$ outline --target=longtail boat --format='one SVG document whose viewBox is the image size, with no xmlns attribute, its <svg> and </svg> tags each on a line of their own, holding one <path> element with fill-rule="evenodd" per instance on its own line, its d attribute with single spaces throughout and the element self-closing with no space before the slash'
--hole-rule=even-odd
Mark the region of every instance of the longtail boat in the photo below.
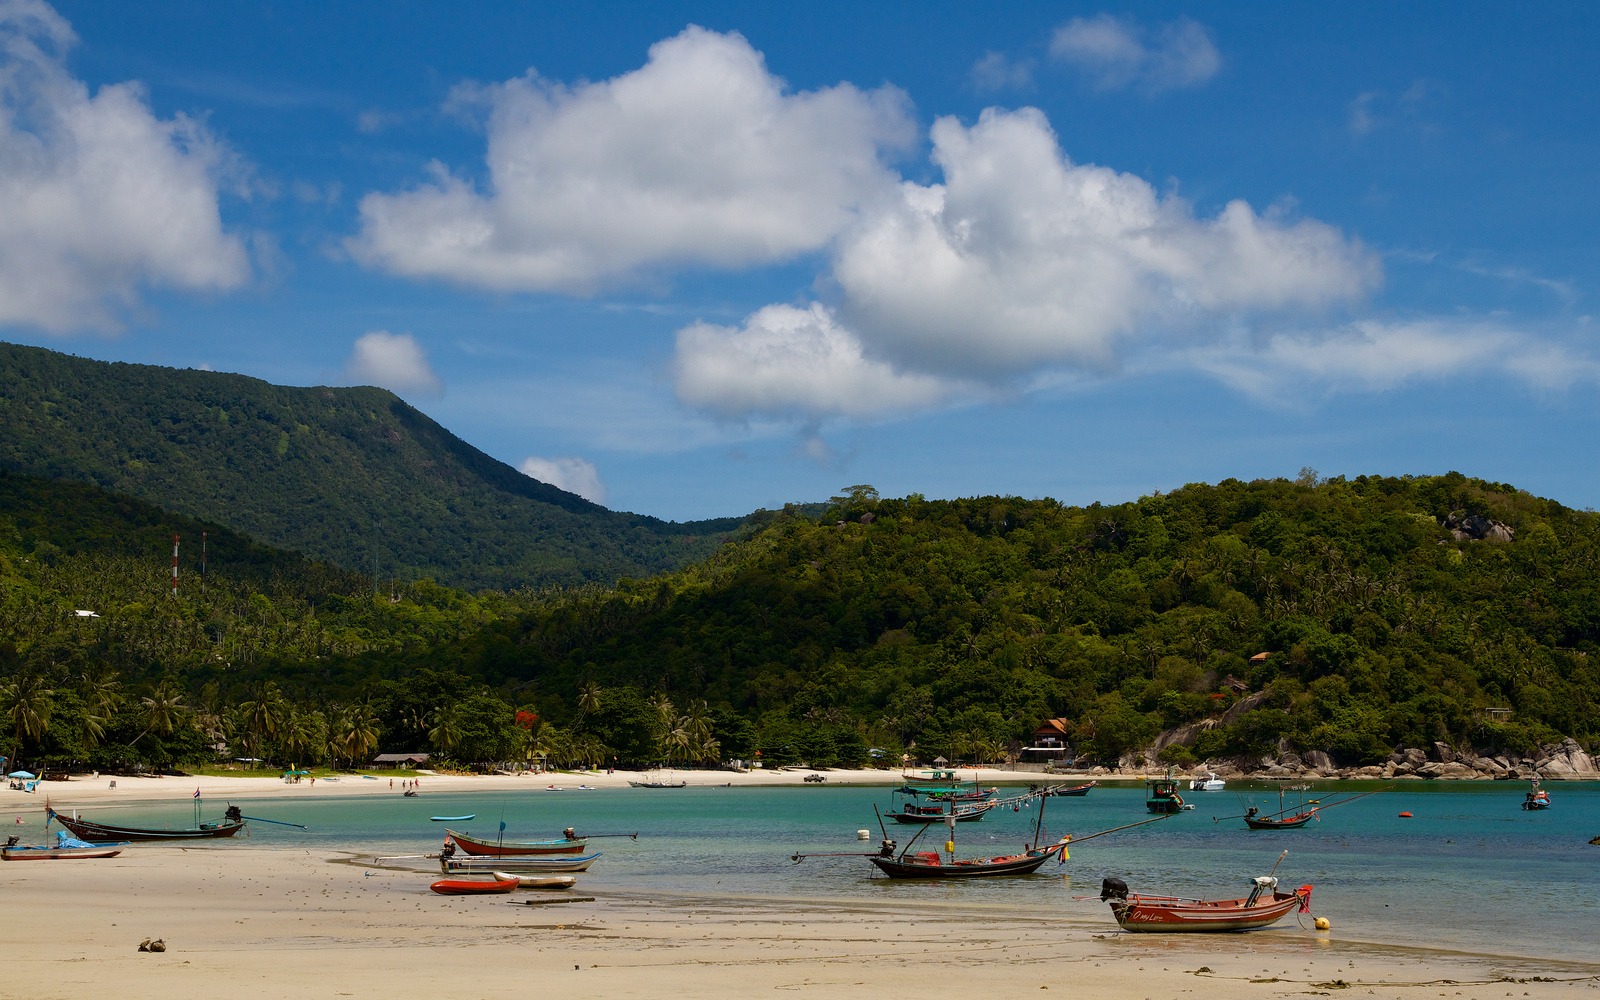
<svg viewBox="0 0 1600 1000">
<path fill-rule="evenodd" d="M 80 840 L 66 840 L 54 846 L 18 846 L 19 837 L 11 836 L 0 852 L 0 859 L 7 861 L 85 859 L 116 857 L 121 853 L 120 846 L 92 845 Z M 58 835 L 66 838 L 64 832 Z"/>
<path fill-rule="evenodd" d="M 994 801 L 962 805 L 952 804 L 952 811 L 948 814 L 942 805 L 932 805 L 926 806 L 907 804 L 900 807 L 898 811 L 885 812 L 885 816 L 903 824 L 923 824 L 942 821 L 951 814 L 956 822 L 969 822 L 981 820 L 987 812 L 997 805 Z"/>
<path fill-rule="evenodd" d="M 465 871 L 556 874 L 584 872 L 602 854 L 596 854 L 577 857 L 509 857 L 505 856 L 489 857 L 462 857 L 446 856 L 440 858 L 443 871 Z"/>
<path fill-rule="evenodd" d="M 141 841 L 165 841 L 232 837 L 246 825 L 237 806 L 229 806 L 222 821 L 210 823 L 200 822 L 195 827 L 172 829 L 121 827 L 98 823 L 76 817 L 69 817 L 46 805 L 47 825 L 51 821 L 58 821 L 80 840 L 95 843 Z"/>
<path fill-rule="evenodd" d="M 1130 893 L 1122 879 L 1108 878 L 1102 881 L 1101 900 L 1109 903 L 1116 921 L 1124 930 L 1136 932 L 1216 932 L 1249 930 L 1269 926 L 1293 911 L 1308 912 L 1312 886 L 1305 885 L 1291 893 L 1277 892 L 1277 878 L 1267 876 L 1256 878 L 1249 896 L 1239 899 L 1212 901 Z"/>
<path fill-rule="evenodd" d="M 1544 810 L 1550 808 L 1551 802 L 1548 792 L 1540 788 L 1540 780 L 1534 777 L 1531 781 L 1531 789 L 1527 792 L 1524 800 L 1521 805 L 1522 809 L 1528 811 Z"/>
<path fill-rule="evenodd" d="M 1259 813 L 1255 806 L 1250 808 L 1243 818 L 1248 827 L 1253 830 L 1297 829 L 1304 826 L 1318 814 L 1316 808 L 1290 816 L 1269 817 Z"/>
<path fill-rule="evenodd" d="M 502 880 L 498 879 L 493 881 L 447 879 L 436 881 L 429 886 L 432 891 L 439 894 L 456 895 L 510 893 L 519 887 L 516 878 Z"/>
<path fill-rule="evenodd" d="M 938 851 L 906 852 L 897 858 L 893 856 L 893 841 L 885 841 L 885 853 L 869 858 L 885 874 L 894 878 L 963 878 L 1033 873 L 1067 845 L 1062 843 L 1041 849 L 1035 848 L 1019 854 L 988 858 L 945 861 Z"/>
<path fill-rule="evenodd" d="M 961 802 L 983 801 L 998 792 L 996 787 L 982 788 L 975 777 L 971 782 L 962 782 L 955 771 L 942 769 L 924 772 L 917 778 L 903 778 L 902 784 L 894 789 L 895 793 L 935 800 L 947 800 Z"/>
<path fill-rule="evenodd" d="M 1048 790 L 1048 795 L 1059 796 L 1068 796 L 1079 797 L 1086 796 L 1090 790 L 1097 786 L 1097 781 L 1091 781 L 1086 784 L 1067 788 L 1060 787 Z"/>
<path fill-rule="evenodd" d="M 447 843 L 454 843 L 464 854 L 490 857 L 556 855 L 582 853 L 587 843 L 586 838 L 576 837 L 570 827 L 561 840 L 518 842 L 489 841 L 471 836 L 465 833 L 447 829 Z"/>
</svg>

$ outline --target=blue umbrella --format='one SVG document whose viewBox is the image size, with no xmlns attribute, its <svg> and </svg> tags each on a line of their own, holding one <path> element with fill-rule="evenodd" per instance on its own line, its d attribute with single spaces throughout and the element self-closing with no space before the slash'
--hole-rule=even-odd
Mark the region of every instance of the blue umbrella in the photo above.
<svg viewBox="0 0 1600 1000">
<path fill-rule="evenodd" d="M 18 770 L 10 773 L 7 777 L 26 779 L 33 779 L 37 777 L 35 774 L 22 770 Z"/>
</svg>

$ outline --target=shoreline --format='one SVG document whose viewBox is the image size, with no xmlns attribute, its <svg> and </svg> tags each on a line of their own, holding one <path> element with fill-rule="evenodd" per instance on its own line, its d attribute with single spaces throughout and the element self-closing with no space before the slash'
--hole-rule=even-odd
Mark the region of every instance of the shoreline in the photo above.
<svg viewBox="0 0 1600 1000">
<path fill-rule="evenodd" d="M 328 798 L 401 793 L 398 783 L 391 789 L 390 781 L 419 780 L 422 795 L 440 792 L 549 792 L 552 785 L 561 791 L 574 791 L 585 785 L 591 788 L 621 788 L 660 772 L 618 771 L 612 774 L 588 772 L 549 772 L 514 775 L 449 775 L 407 770 L 371 780 L 355 774 L 285 784 L 280 775 L 238 776 L 141 777 L 73 775 L 68 781 L 42 781 L 34 793 L 0 787 L 0 811 L 43 807 L 46 800 L 66 806 L 111 803 L 187 802 L 198 788 L 202 798 L 249 799 L 271 797 Z M 860 786 L 890 787 L 903 777 L 898 770 L 866 769 L 832 769 L 825 771 L 798 769 L 747 771 L 677 771 L 672 778 L 686 781 L 689 787 Z M 1155 774 L 1072 774 L 961 768 L 962 779 L 1002 785 L 1099 783 L 1106 784 L 1138 784 Z M 1308 782 L 1365 782 L 1379 780 L 1430 783 L 1437 781 L 1456 782 L 1455 778 L 1427 779 L 1410 776 L 1376 779 L 1367 777 L 1299 776 L 1292 780 Z M 1278 776 L 1237 776 L 1228 781 L 1273 783 L 1289 780 Z M 806 782 L 806 775 L 823 775 L 825 783 Z M 1484 779 L 1462 783 L 1499 783 Z M 641 793 L 670 790 L 640 789 Z M 1591 779 L 1565 779 L 1565 783 Z"/>
</svg>

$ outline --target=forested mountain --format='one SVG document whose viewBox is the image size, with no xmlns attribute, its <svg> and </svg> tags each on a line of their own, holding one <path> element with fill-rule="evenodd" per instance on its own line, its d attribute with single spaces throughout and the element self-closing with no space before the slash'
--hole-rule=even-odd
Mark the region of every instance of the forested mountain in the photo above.
<svg viewBox="0 0 1600 1000">
<path fill-rule="evenodd" d="M 709 554 L 741 525 L 740 517 L 681 523 L 612 511 L 525 475 L 470 446 L 387 390 L 375 388 L 283 387 L 239 375 L 95 361 L 37 348 L 0 343 L 0 468 L 47 477 L 77 479 L 143 499 L 169 510 L 226 524 L 261 541 L 370 574 L 405 579 L 425 578 L 472 589 L 603 582 L 673 569 Z"/>
<path fill-rule="evenodd" d="M 1080 752 L 1109 758 L 1145 746 L 1157 731 L 1216 714 L 1239 699 L 1229 675 L 1250 691 L 1252 707 L 1182 751 L 1204 759 L 1288 745 L 1358 766 L 1433 740 L 1520 751 L 1564 733 L 1585 742 L 1600 737 L 1600 516 L 1452 472 L 1447 476 L 1204 483 L 1114 506 L 1066 507 L 1051 500 L 880 498 L 868 487 L 853 488 L 818 520 L 795 508 L 765 516 L 754 534 L 681 571 L 602 586 L 473 595 L 426 583 L 382 585 L 243 542 L 232 569 L 215 569 L 210 590 L 166 594 L 169 536 L 200 527 L 79 486 L 0 477 L 0 625 L 16 646 L 0 652 L 0 748 L 60 758 L 179 760 L 209 740 L 280 760 L 359 759 L 369 749 L 424 749 L 465 761 L 547 752 L 569 760 L 744 757 L 819 763 L 866 760 L 872 748 L 972 759 L 1021 742 L 1042 719 L 1066 717 Z M 49 732 L 28 730 L 26 704 L 51 709 Z M 153 536 L 132 549 L 114 550 L 100 540 Z M 1513 709 L 1509 721 L 1486 718 L 1487 707 Z M 93 607 L 101 619 L 75 619 L 70 609 Z M 94 711 L 97 689 L 117 697 Z"/>
</svg>

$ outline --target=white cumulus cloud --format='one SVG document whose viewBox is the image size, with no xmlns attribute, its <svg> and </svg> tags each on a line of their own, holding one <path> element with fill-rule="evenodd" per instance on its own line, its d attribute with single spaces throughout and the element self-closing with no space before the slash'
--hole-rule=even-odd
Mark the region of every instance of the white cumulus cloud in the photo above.
<svg viewBox="0 0 1600 1000">
<path fill-rule="evenodd" d="M 84 328 L 115 329 L 119 312 L 137 303 L 141 287 L 158 286 L 199 291 L 236 289 L 251 277 L 248 257 L 241 240 L 223 230 L 218 203 L 219 183 L 238 167 L 236 159 L 202 124 L 181 114 L 161 121 L 151 111 L 137 82 L 103 86 L 94 94 L 64 69 L 63 54 L 77 40 L 67 22 L 40 0 L 0 1 L 0 325 L 33 325 L 55 333 Z"/>
<path fill-rule="evenodd" d="M 433 370 L 422 348 L 410 334 L 392 334 L 386 331 L 372 331 L 357 339 L 346 363 L 346 373 L 349 378 L 360 383 L 380 386 L 401 393 L 438 394 L 442 389 L 442 382 Z"/>
<path fill-rule="evenodd" d="M 811 420 L 834 416 L 864 418 L 929 407 L 949 399 L 955 387 L 951 381 L 927 374 L 898 373 L 886 363 L 865 358 L 862 345 L 855 335 L 838 325 L 825 307 L 815 303 L 808 308 L 774 304 L 754 313 L 738 328 L 697 323 L 678 331 L 673 383 L 679 400 L 688 405 L 730 420 L 755 415 Z"/>
<path fill-rule="evenodd" d="M 403 275 L 440 278 L 492 290 L 586 292 L 658 267 L 691 265 L 733 268 L 779 261 L 822 247 L 853 218 L 858 205 L 894 183 L 881 157 L 914 141 L 915 129 L 903 93 L 891 87 L 864 92 L 849 84 L 792 94 L 742 36 L 692 27 L 651 47 L 647 65 L 609 80 L 567 86 L 532 73 L 470 94 L 488 105 L 488 191 L 481 191 L 435 162 L 432 181 L 402 193 L 370 193 L 361 202 L 362 229 L 347 245 L 359 261 Z"/>
<path fill-rule="evenodd" d="M 1407 321 L 1360 320 L 1331 330 L 1276 334 L 1259 344 L 1231 343 L 1191 349 L 1184 360 L 1240 391 L 1266 401 L 1288 402 L 1300 399 L 1307 390 L 1330 392 L 1386 391 L 1413 382 L 1480 374 L 1511 377 L 1538 389 L 1566 389 L 1577 383 L 1600 383 L 1600 363 L 1557 341 L 1488 321 L 1423 319 Z"/>
<path fill-rule="evenodd" d="M 549 458 L 530 456 L 521 462 L 520 471 L 530 477 L 583 497 L 597 504 L 604 504 L 607 494 L 607 490 L 595 466 L 590 462 L 580 457 L 572 456 Z"/>
<path fill-rule="evenodd" d="M 928 186 L 904 182 L 896 197 L 878 202 L 838 243 L 832 276 L 842 294 L 839 314 L 868 348 L 903 368 L 1001 379 L 1052 363 L 1106 368 L 1115 362 L 1119 344 L 1242 312 L 1317 307 L 1358 297 L 1381 279 L 1377 258 L 1324 222 L 1257 213 L 1243 201 L 1230 202 L 1215 218 L 1197 218 L 1188 202 L 1174 196 L 1162 197 L 1143 179 L 1099 166 L 1073 164 L 1062 152 L 1042 112 L 1026 107 L 1013 113 L 989 108 L 970 129 L 951 117 L 932 126 L 933 160 L 943 171 L 944 183 Z"/>
<path fill-rule="evenodd" d="M 1209 81 L 1221 68 L 1221 58 L 1205 26 L 1185 17 L 1149 32 L 1130 20 L 1120 19 L 1104 13 L 1091 18 L 1075 18 L 1055 30 L 1050 46 L 1050 56 L 1075 65 L 1091 76 L 1098 88 L 1111 91 L 1135 84 L 1150 92 L 1197 86 Z"/>
</svg>

